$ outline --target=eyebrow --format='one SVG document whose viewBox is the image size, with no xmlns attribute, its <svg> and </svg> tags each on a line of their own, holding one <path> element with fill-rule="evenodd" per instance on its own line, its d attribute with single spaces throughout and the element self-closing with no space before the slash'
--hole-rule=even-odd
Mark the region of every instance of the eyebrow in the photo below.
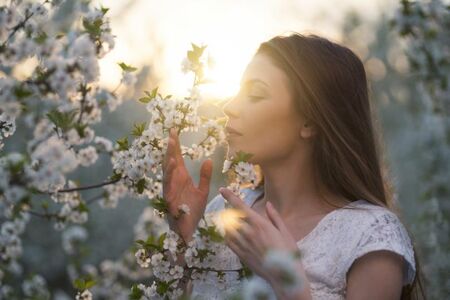
<svg viewBox="0 0 450 300">
<path fill-rule="evenodd" d="M 261 83 L 266 86 L 269 87 L 269 85 L 265 82 L 259 79 L 251 79 L 247 80 L 244 84 L 245 85 L 249 84 L 258 83 L 258 82 Z M 242 87 L 242 83 L 241 81 L 241 85 Z"/>
</svg>

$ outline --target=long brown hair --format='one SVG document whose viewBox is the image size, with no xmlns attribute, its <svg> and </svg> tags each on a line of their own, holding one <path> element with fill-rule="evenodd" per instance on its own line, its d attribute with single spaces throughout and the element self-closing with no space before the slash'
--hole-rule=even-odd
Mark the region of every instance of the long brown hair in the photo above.
<svg viewBox="0 0 450 300">
<path fill-rule="evenodd" d="M 313 160 L 315 181 L 332 193 L 343 197 L 352 202 L 361 199 L 386 208 L 400 215 L 399 210 L 394 204 L 393 197 L 394 190 L 388 175 L 387 167 L 382 160 L 381 137 L 379 127 L 374 124 L 375 117 L 370 103 L 366 73 L 362 61 L 348 48 L 316 35 L 304 35 L 293 33 L 287 36 L 277 36 L 261 44 L 256 53 L 268 55 L 274 64 L 286 73 L 289 79 L 289 88 L 299 114 L 317 129 L 317 133 L 313 140 Z M 416 275 L 412 284 L 404 286 L 402 290 L 402 299 L 426 299 L 423 287 L 417 253 L 414 248 L 414 256 L 416 264 Z"/>
</svg>

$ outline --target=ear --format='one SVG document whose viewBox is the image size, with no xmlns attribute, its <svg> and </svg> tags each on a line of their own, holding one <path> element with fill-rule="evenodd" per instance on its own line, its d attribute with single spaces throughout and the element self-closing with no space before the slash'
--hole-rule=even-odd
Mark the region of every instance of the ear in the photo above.
<svg viewBox="0 0 450 300">
<path fill-rule="evenodd" d="M 314 127 L 311 123 L 312 122 L 304 122 L 300 129 L 300 134 L 301 138 L 305 138 L 303 139 L 309 138 L 315 135 L 316 133 L 315 125 Z"/>
</svg>

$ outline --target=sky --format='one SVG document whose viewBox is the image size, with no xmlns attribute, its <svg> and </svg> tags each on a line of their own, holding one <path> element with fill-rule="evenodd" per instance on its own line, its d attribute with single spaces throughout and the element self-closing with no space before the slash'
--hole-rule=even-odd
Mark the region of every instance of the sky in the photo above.
<svg viewBox="0 0 450 300">
<path fill-rule="evenodd" d="M 100 62 L 102 74 L 101 83 L 113 88 L 120 79 L 120 70 L 116 63 L 122 61 L 137 67 L 154 62 L 154 70 L 160 78 L 159 87 L 163 94 L 187 95 L 187 89 L 192 86 L 192 77 L 181 72 L 181 62 L 193 43 L 207 46 L 206 51 L 214 63 L 214 68 L 208 71 L 208 76 L 215 82 L 202 87 L 205 96 L 224 98 L 232 95 L 238 91 L 240 78 L 246 66 L 260 43 L 278 34 L 285 34 L 290 31 L 319 34 L 336 41 L 340 39 L 340 25 L 348 11 L 353 10 L 363 15 L 366 22 L 374 22 L 381 13 L 392 11 L 398 5 L 397 1 L 389 0 L 351 0 L 331 1 L 317 0 L 313 1 L 263 0 L 249 0 L 245 1 L 229 0 L 216 1 L 206 0 L 166 0 L 162 1 L 148 0 L 121 1 L 113 0 L 99 0 L 95 2 L 110 8 L 111 26 L 116 38 L 116 48 Z"/>
</svg>

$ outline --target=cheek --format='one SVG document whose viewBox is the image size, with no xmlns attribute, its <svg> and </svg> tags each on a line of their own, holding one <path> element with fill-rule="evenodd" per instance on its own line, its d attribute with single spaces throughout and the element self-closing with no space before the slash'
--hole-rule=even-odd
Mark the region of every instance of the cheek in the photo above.
<svg viewBox="0 0 450 300">
<path fill-rule="evenodd" d="M 275 159 L 287 155 L 294 147 L 298 137 L 296 133 L 296 122 L 295 117 L 288 112 L 278 107 L 266 107 L 263 109 L 254 110 L 252 114 L 248 114 L 242 119 L 245 130 L 245 136 L 235 143 L 230 143 L 230 154 L 235 153 L 240 150 L 245 152 L 254 154 L 252 161 L 256 163 L 261 161 Z"/>
</svg>

